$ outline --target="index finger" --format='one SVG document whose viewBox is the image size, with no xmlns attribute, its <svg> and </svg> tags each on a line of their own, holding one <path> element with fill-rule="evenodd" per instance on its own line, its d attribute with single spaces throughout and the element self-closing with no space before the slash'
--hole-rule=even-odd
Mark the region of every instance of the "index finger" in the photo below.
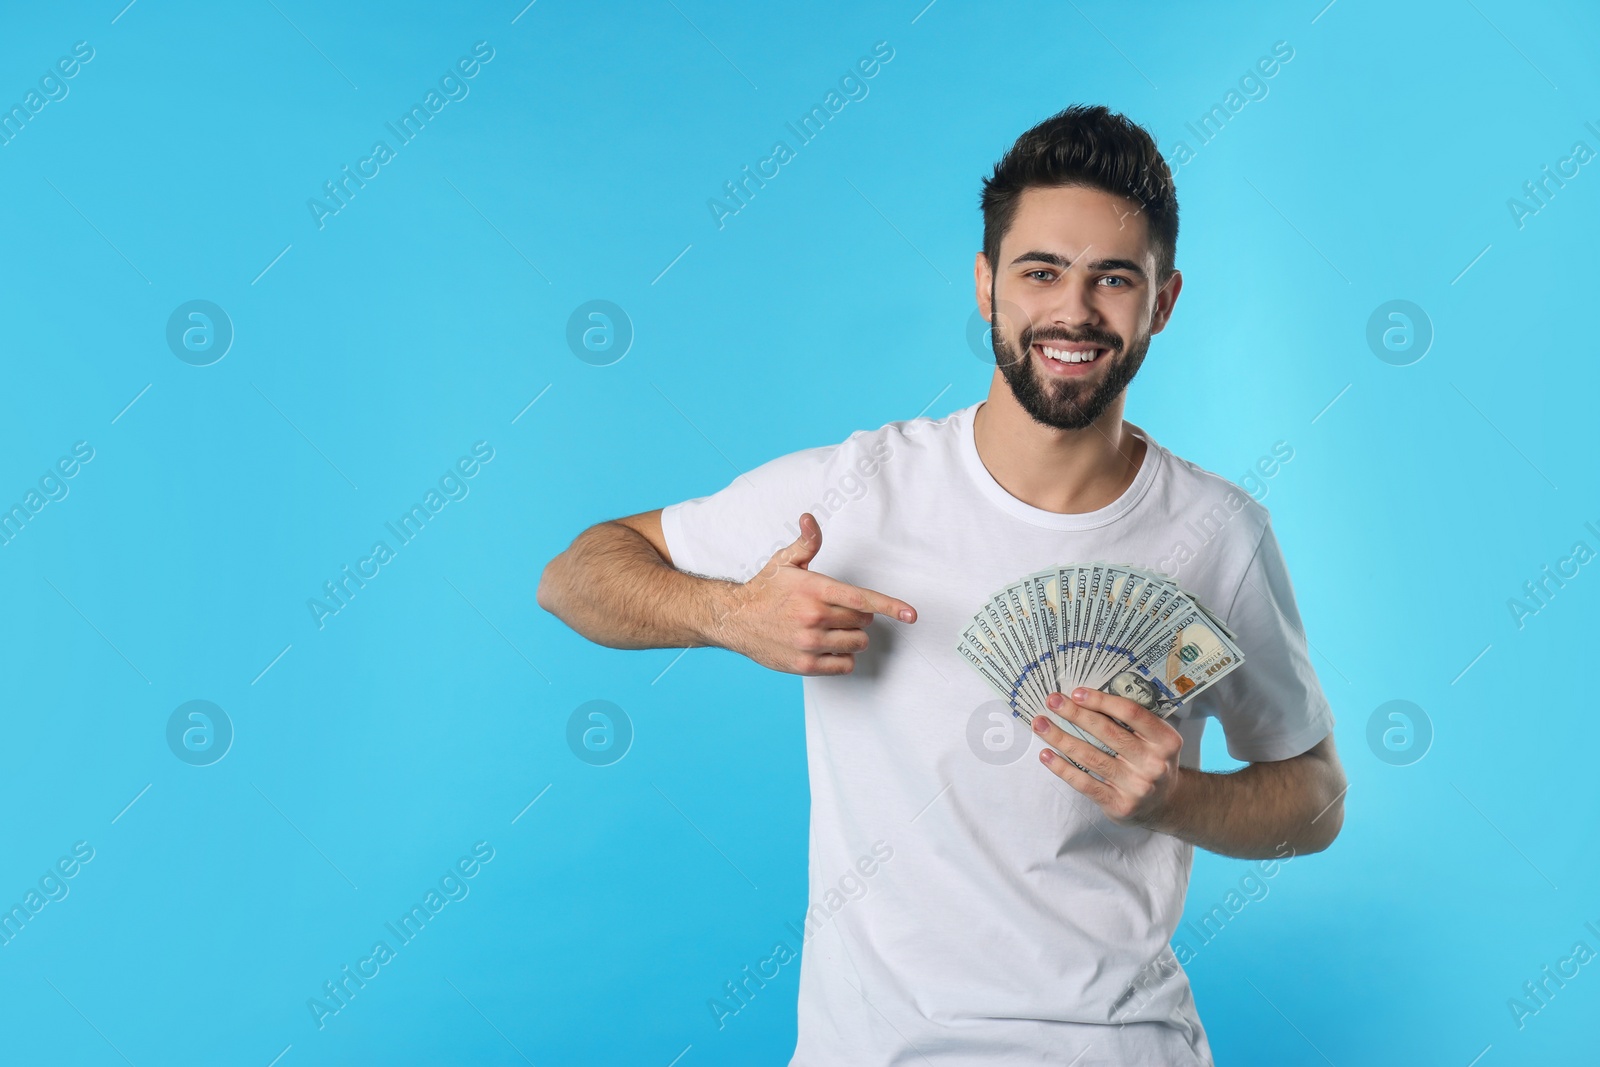
<svg viewBox="0 0 1600 1067">
<path fill-rule="evenodd" d="M 855 586 L 829 578 L 830 583 L 822 595 L 828 603 L 886 616 L 910 623 L 915 621 L 916 615 L 915 609 L 905 602 L 868 588 Z"/>
</svg>

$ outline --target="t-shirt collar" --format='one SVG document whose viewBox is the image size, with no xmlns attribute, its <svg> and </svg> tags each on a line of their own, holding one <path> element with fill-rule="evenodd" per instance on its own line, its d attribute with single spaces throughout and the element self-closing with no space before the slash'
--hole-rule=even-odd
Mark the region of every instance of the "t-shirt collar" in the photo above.
<svg viewBox="0 0 1600 1067">
<path fill-rule="evenodd" d="M 1154 482 L 1165 459 L 1165 450 L 1141 428 L 1125 421 L 1126 428 L 1146 442 L 1147 448 L 1139 470 L 1131 484 L 1116 500 L 1097 510 L 1075 514 L 1056 513 L 1035 507 L 1011 495 L 993 477 L 984 465 L 977 449 L 974 428 L 976 412 L 984 401 L 980 401 L 958 412 L 959 429 L 958 440 L 964 466 L 982 494 L 994 504 L 1012 516 L 1034 525 L 1050 529 L 1080 531 L 1104 526 L 1126 515 L 1140 502 Z"/>
</svg>

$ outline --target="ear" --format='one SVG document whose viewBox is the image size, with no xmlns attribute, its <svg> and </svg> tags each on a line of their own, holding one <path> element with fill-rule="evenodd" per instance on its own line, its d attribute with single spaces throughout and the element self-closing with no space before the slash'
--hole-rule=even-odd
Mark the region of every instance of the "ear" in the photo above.
<svg viewBox="0 0 1600 1067">
<path fill-rule="evenodd" d="M 993 310 L 990 298 L 993 274 L 985 254 L 981 250 L 975 255 L 974 279 L 978 309 L 986 321 L 993 321 Z"/>
<path fill-rule="evenodd" d="M 1150 331 L 1151 335 L 1161 332 L 1169 321 L 1181 290 L 1183 281 L 1181 271 L 1175 270 L 1157 292 L 1154 312 Z"/>
</svg>

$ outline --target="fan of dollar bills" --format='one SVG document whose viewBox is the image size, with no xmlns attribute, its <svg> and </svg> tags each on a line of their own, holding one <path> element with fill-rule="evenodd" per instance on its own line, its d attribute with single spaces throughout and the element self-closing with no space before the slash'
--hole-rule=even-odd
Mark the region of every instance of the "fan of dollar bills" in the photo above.
<svg viewBox="0 0 1600 1067">
<path fill-rule="evenodd" d="M 1132 699 L 1164 719 L 1240 665 L 1244 657 L 1227 625 L 1172 581 L 1137 567 L 1096 563 L 1058 566 L 1030 574 L 995 593 L 973 618 L 957 647 L 958 652 L 1006 701 L 1015 715 L 1031 726 L 1035 715 L 1047 712 L 1046 697 L 1052 692 L 1070 693 L 1076 687 L 1099 689 Z M 1114 751 L 1068 722 L 1051 716 L 1059 726 L 1108 752 Z"/>
</svg>

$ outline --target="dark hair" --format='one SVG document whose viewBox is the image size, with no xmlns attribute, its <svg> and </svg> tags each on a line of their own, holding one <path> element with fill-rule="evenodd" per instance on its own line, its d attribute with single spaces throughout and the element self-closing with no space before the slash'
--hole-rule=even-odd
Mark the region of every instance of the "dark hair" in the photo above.
<svg viewBox="0 0 1600 1067">
<path fill-rule="evenodd" d="M 1149 132 L 1121 114 L 1114 114 L 1103 106 L 1075 105 L 1062 110 L 1021 135 L 995 166 L 992 176 L 984 180 L 980 202 L 984 220 L 983 251 L 992 269 L 998 269 L 999 248 L 1016 215 L 1022 192 L 1031 186 L 1086 186 L 1138 202 L 1155 248 L 1159 283 L 1173 273 L 1178 229 L 1178 204 L 1172 175 Z"/>
</svg>

